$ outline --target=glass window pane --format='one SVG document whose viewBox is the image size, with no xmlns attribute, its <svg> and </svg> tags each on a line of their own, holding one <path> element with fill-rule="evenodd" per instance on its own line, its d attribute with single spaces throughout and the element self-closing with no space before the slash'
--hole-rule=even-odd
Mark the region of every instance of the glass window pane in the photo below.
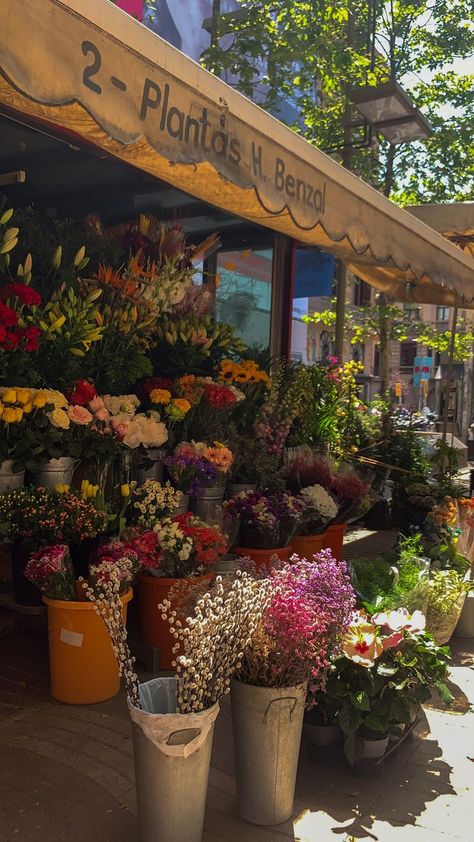
<svg viewBox="0 0 474 842">
<path fill-rule="evenodd" d="M 218 284 L 216 295 L 216 318 L 220 321 L 226 322 L 235 326 L 239 335 L 248 346 L 258 345 L 268 350 L 270 343 L 270 332 L 272 289 L 272 268 L 273 248 L 265 249 L 219 252 L 217 263 Z"/>
</svg>

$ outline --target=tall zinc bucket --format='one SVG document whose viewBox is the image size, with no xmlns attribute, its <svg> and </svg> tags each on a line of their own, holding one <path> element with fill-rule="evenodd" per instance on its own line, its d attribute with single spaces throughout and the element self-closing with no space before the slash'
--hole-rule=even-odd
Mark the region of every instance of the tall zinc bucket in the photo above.
<svg viewBox="0 0 474 842">
<path fill-rule="evenodd" d="M 71 484 L 75 468 L 76 468 L 79 462 L 71 457 L 61 457 L 57 459 L 52 459 L 42 463 L 38 471 L 35 475 L 35 480 L 37 485 L 48 489 L 54 491 L 58 484 L 69 485 Z"/>
<path fill-rule="evenodd" d="M 207 487 L 201 490 L 198 496 L 193 498 L 191 504 L 191 511 L 204 522 L 209 523 L 213 521 L 216 516 L 217 510 L 221 508 L 223 502 L 225 490 L 225 484 Z"/>
<path fill-rule="evenodd" d="M 201 842 L 203 827 L 214 726 L 219 710 L 218 704 L 199 714 L 176 714 L 176 678 L 158 678 L 140 686 L 141 710 L 128 703 L 132 722 L 140 842 Z"/>
<path fill-rule="evenodd" d="M 13 471 L 14 460 L 4 460 L 0 465 L 0 495 L 10 491 L 18 490 L 23 487 L 25 470 L 23 470 L 16 472 Z"/>
<path fill-rule="evenodd" d="M 153 460 L 153 464 L 146 468 L 137 468 L 137 480 L 139 485 L 142 485 L 148 479 L 152 479 L 157 481 L 161 481 L 163 477 L 163 457 L 165 456 L 165 452 L 160 448 L 148 448 L 146 452 L 146 459 Z"/>
<path fill-rule="evenodd" d="M 270 688 L 247 685 L 233 679 L 231 689 L 233 735 L 237 789 L 240 815 L 249 822 L 260 825 L 278 825 L 288 820 L 292 814 L 307 685 L 303 684 L 287 688 Z"/>
</svg>

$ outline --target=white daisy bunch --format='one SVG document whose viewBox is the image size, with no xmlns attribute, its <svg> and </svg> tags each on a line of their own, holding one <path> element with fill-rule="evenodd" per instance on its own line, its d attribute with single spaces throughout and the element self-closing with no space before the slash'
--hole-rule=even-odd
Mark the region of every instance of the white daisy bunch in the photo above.
<svg viewBox="0 0 474 842">
<path fill-rule="evenodd" d="M 317 511 L 322 518 L 328 521 L 333 519 L 338 514 L 338 507 L 332 496 L 326 490 L 322 485 L 314 485 L 303 489 L 300 495 L 301 500 L 305 506 Z"/>
<path fill-rule="evenodd" d="M 159 568 L 155 571 L 150 571 L 152 575 L 157 575 L 166 577 L 179 578 L 193 573 L 194 542 L 190 536 L 186 536 L 178 523 L 170 518 L 165 518 L 154 525 L 153 530 L 156 534 L 161 555 Z"/>
<path fill-rule="evenodd" d="M 179 619 L 178 613 L 169 599 L 159 605 L 163 618 L 170 623 L 170 631 L 176 641 L 175 647 L 178 695 L 177 710 L 182 713 L 196 713 L 207 709 L 230 691 L 231 679 L 241 667 L 245 652 L 248 648 L 257 629 L 260 625 L 271 597 L 271 583 L 269 579 L 257 580 L 244 571 L 238 570 L 231 584 L 225 584 L 220 576 L 216 578 L 212 591 L 203 594 L 197 601 L 193 616 L 183 620 Z"/>
<path fill-rule="evenodd" d="M 156 480 L 147 479 L 144 484 L 135 488 L 132 493 L 129 509 L 129 518 L 133 523 L 146 528 L 153 528 L 158 521 L 173 512 L 180 502 L 180 492 L 175 490 L 168 481 L 164 484 Z"/>
</svg>

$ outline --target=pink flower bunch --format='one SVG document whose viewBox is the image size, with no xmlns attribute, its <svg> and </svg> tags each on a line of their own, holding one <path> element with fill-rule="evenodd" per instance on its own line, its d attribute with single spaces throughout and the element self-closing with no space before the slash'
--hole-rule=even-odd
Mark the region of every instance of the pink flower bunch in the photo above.
<svg viewBox="0 0 474 842">
<path fill-rule="evenodd" d="M 74 599 L 75 593 L 75 579 L 69 552 L 69 547 L 64 544 L 46 547 L 33 553 L 28 561 L 25 571 L 25 576 L 47 596 L 52 599 L 67 600 Z"/>
<path fill-rule="evenodd" d="M 352 501 L 359 500 L 368 493 L 369 485 L 357 476 L 354 472 L 338 474 L 332 478 L 331 490 L 339 501 L 348 500 Z"/>
</svg>

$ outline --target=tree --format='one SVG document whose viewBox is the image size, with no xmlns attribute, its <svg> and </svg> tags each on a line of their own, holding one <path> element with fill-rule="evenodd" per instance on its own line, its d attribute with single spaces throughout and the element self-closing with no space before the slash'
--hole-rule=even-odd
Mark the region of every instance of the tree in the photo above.
<svg viewBox="0 0 474 842">
<path fill-rule="evenodd" d="M 295 100 L 300 116 L 292 126 L 310 141 L 339 155 L 343 145 L 344 119 L 348 103 L 347 79 L 354 86 L 396 78 L 433 125 L 433 135 L 427 142 L 393 147 L 378 136 L 371 148 L 353 149 L 352 169 L 387 194 L 403 203 L 469 199 L 474 197 L 474 101 L 472 95 L 473 73 L 457 71 L 452 62 L 472 57 L 474 53 L 474 26 L 472 22 L 472 0 L 360 0 L 336 0 L 331 4 L 316 0 L 242 0 L 241 5 L 247 12 L 246 17 L 227 20 L 220 30 L 227 32 L 202 56 L 205 66 L 217 68 L 222 77 L 267 108 L 277 113 L 285 99 Z M 371 7 L 375 9 L 377 39 L 374 61 L 368 53 L 366 20 Z M 350 13 L 355 22 L 353 47 L 347 47 L 346 33 Z"/>
</svg>

